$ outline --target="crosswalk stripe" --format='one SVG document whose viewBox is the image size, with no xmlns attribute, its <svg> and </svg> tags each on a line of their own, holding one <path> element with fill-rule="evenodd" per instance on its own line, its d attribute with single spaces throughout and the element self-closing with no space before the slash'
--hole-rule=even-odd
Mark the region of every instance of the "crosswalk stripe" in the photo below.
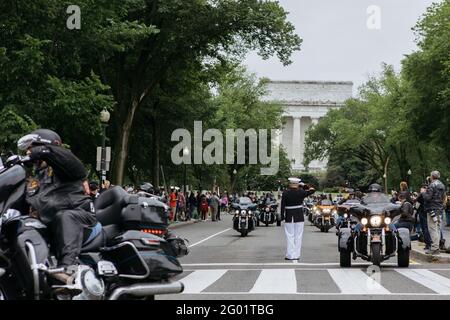
<svg viewBox="0 0 450 320">
<path fill-rule="evenodd" d="M 223 276 L 228 270 L 224 269 L 220 269 L 218 270 L 205 270 L 195 271 L 187 276 L 179 280 L 183 283 L 184 287 L 183 293 L 199 293 L 215 282 Z"/>
<path fill-rule="evenodd" d="M 440 294 L 449 295 L 450 293 L 450 279 L 437 274 L 429 270 L 425 269 L 396 269 L 396 273 L 397 272 L 422 285 Z"/>
<path fill-rule="evenodd" d="M 391 293 L 372 278 L 362 271 L 358 269 L 328 269 L 329 274 L 343 294 L 389 294 Z"/>
<path fill-rule="evenodd" d="M 250 293 L 281 293 L 279 294 L 288 293 L 297 293 L 297 285 L 295 273 L 295 269 L 265 269 L 267 270 L 262 270 L 252 289 L 251 288 Z"/>
</svg>

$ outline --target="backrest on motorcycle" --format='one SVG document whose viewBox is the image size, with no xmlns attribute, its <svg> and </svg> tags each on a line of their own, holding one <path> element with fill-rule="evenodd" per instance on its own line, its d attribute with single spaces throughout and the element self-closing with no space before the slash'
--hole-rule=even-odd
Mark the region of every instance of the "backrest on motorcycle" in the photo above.
<svg viewBox="0 0 450 320">
<path fill-rule="evenodd" d="M 130 198 L 129 204 L 122 209 L 122 223 L 125 230 L 137 230 L 141 231 L 147 229 L 159 229 L 165 231 L 168 225 L 168 219 L 167 208 L 165 204 L 155 198 L 151 198 L 134 196 Z"/>
<path fill-rule="evenodd" d="M 101 193 L 99 197 L 95 201 L 96 217 L 99 222 L 104 226 L 115 224 L 120 225 L 122 217 L 121 216 L 122 208 L 128 204 L 130 195 L 122 188 L 118 186 L 115 186 Z"/>
</svg>

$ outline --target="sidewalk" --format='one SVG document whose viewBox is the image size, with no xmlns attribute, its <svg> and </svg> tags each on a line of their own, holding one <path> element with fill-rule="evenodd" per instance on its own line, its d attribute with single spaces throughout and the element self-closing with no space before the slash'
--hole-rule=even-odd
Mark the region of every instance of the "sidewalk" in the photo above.
<svg viewBox="0 0 450 320">
<path fill-rule="evenodd" d="M 439 263 L 450 263 L 450 254 L 446 253 L 441 253 L 435 256 L 435 259 L 431 260 L 431 258 L 429 255 L 425 254 L 424 245 L 424 244 L 417 241 L 412 241 L 411 244 L 411 257 L 428 262 Z M 450 227 L 444 227 L 443 234 L 446 241 L 446 246 L 449 247 L 450 245 Z"/>
</svg>

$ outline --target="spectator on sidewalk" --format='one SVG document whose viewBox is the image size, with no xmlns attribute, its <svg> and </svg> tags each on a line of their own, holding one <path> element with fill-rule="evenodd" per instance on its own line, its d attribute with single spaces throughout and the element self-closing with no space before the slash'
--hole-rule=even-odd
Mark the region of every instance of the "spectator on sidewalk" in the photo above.
<svg viewBox="0 0 450 320">
<path fill-rule="evenodd" d="M 221 200 L 217 197 L 217 193 L 215 192 L 213 192 L 213 194 L 210 199 L 211 215 L 211 220 L 213 221 L 217 221 L 218 219 L 218 212 L 220 201 Z"/>
<path fill-rule="evenodd" d="M 220 206 L 222 211 L 225 212 L 227 211 L 229 200 L 228 201 L 228 196 L 225 194 L 223 194 L 220 201 Z M 219 215 L 219 219 L 220 221 L 220 217 Z"/>
<path fill-rule="evenodd" d="M 177 200 L 177 195 L 174 188 L 171 188 L 171 192 L 169 196 L 169 203 L 171 211 L 170 210 L 169 219 L 172 223 L 173 222 L 176 216 Z"/>
<path fill-rule="evenodd" d="M 406 201 L 412 204 L 413 203 L 407 182 L 403 181 L 400 184 L 400 193 L 403 193 L 406 197 Z"/>
<path fill-rule="evenodd" d="M 178 195 L 177 199 L 178 205 L 178 211 L 177 209 L 178 215 L 178 220 L 183 221 L 187 220 L 186 219 L 185 213 L 186 211 L 186 199 L 184 193 L 185 192 L 179 192 Z"/>
<path fill-rule="evenodd" d="M 426 191 L 422 193 L 424 200 L 425 210 L 427 214 L 428 221 L 428 226 L 430 234 L 432 240 L 431 249 L 426 252 L 432 255 L 439 253 L 439 251 L 445 244 L 445 239 L 441 239 L 442 232 L 441 227 L 444 210 L 444 202 L 446 197 L 445 192 L 445 187 L 443 183 L 439 180 L 440 176 L 439 171 L 432 171 L 431 174 L 431 182 Z"/>
<path fill-rule="evenodd" d="M 445 212 L 446 216 L 446 227 L 450 227 L 450 195 L 448 195 L 446 201 L 446 208 Z"/>
<path fill-rule="evenodd" d="M 206 197 L 201 197 L 201 205 L 200 203 L 201 217 L 202 221 L 205 221 L 207 217 L 209 207 L 208 202 Z"/>
<path fill-rule="evenodd" d="M 426 190 L 427 185 L 422 185 L 420 192 L 421 193 L 417 196 L 415 205 L 416 209 L 419 219 L 420 227 L 423 235 L 423 239 L 425 244 L 425 250 L 430 250 L 432 241 L 431 238 L 428 228 L 427 215 L 426 210 L 425 212 L 423 193 L 427 191 Z"/>
<path fill-rule="evenodd" d="M 195 217 L 195 212 L 197 205 L 197 201 L 196 196 L 195 196 L 193 191 L 191 191 L 188 201 L 189 208 L 188 212 L 187 219 L 190 220 Z"/>
</svg>

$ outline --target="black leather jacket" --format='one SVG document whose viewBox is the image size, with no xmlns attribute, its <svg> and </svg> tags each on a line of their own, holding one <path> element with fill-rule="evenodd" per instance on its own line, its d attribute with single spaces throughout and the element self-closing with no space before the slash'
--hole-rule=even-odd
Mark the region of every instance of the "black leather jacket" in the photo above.
<svg viewBox="0 0 450 320">
<path fill-rule="evenodd" d="M 90 197 L 86 195 L 83 186 L 83 181 L 87 175 L 86 170 L 80 160 L 69 150 L 62 147 L 50 145 L 51 146 L 41 146 L 32 148 L 32 153 L 31 155 L 34 160 L 41 160 L 47 163 L 36 168 L 35 176 L 28 183 L 26 200 L 37 213 L 44 224 L 49 224 L 59 211 L 81 208 L 89 212 L 91 201 Z"/>
<path fill-rule="evenodd" d="M 434 210 L 442 211 L 444 208 L 445 186 L 440 180 L 434 180 L 428 187 L 427 191 L 423 193 L 424 205 L 424 209 L 428 212 Z"/>
</svg>

